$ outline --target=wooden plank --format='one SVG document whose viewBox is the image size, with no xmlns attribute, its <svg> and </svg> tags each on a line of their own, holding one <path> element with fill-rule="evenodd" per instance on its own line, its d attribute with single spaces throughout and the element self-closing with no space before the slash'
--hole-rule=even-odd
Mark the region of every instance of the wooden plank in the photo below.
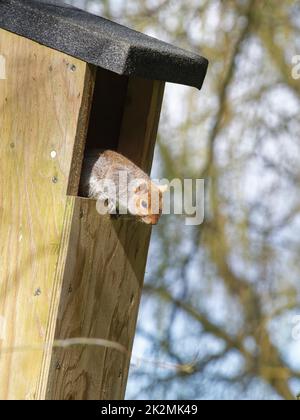
<svg viewBox="0 0 300 420">
<path fill-rule="evenodd" d="M 87 108 L 88 96 L 85 88 L 89 74 L 85 63 L 0 29 L 0 53 L 5 57 L 6 79 L 0 81 L 0 251 L 0 353 L 0 399 L 34 399 L 43 396 L 38 389 L 39 378 L 47 376 L 47 368 L 51 354 L 43 350 L 44 343 L 53 340 L 62 278 L 57 270 L 58 257 L 63 258 L 64 241 L 61 248 L 62 233 L 68 238 L 68 208 L 66 194 L 75 139 L 78 135 L 78 122 L 85 123 L 82 110 Z M 25 351 L 17 351 L 25 346 L 30 348 Z M 11 348 L 15 351 L 4 352 Z"/>
<path fill-rule="evenodd" d="M 67 339 L 76 337 L 103 338 L 120 344 L 127 348 L 131 342 L 135 327 L 137 302 L 142 285 L 148 245 L 142 239 L 145 233 L 144 225 L 126 221 L 116 221 L 98 215 L 94 201 L 77 198 L 72 198 L 75 202 L 75 208 L 70 239 L 70 246 L 66 264 L 56 334 L 56 339 Z M 123 394 L 126 383 L 125 369 L 128 364 L 126 355 L 114 350 L 90 346 L 76 346 L 70 349 L 54 349 L 47 398 L 75 400 L 90 399 L 119 399 Z"/>
<path fill-rule="evenodd" d="M 62 292 L 55 335 L 55 339 L 67 339 L 80 337 L 104 339 L 121 344 L 131 353 L 146 264 L 151 228 L 134 220 L 122 219 L 116 221 L 108 217 L 100 216 L 96 211 L 96 201 L 70 197 L 75 209 L 73 217 L 70 237 L 64 271 Z M 86 345 L 65 349 L 57 348 L 53 351 L 46 399 L 93 400 L 123 399 L 125 394 L 130 359 L 121 353 L 111 349 Z M 130 83 L 121 130 L 119 150 L 147 170 L 151 167 L 163 92 L 163 83 L 134 79 Z"/>
<path fill-rule="evenodd" d="M 135 78 L 130 80 L 128 88 L 128 94 L 118 147 L 118 151 L 130 159 L 140 167 L 147 173 L 150 174 L 151 170 L 156 139 L 164 93 L 165 83 L 158 81 L 151 81 L 143 79 Z"/>
<path fill-rule="evenodd" d="M 87 65 L 86 70 L 84 86 L 83 98 L 78 119 L 76 135 L 73 151 L 71 167 L 69 174 L 69 179 L 67 193 L 74 196 L 78 195 L 78 193 L 80 182 L 82 166 L 86 144 L 86 140 L 89 127 L 90 117 L 95 86 L 97 69 L 91 65 Z"/>
</svg>

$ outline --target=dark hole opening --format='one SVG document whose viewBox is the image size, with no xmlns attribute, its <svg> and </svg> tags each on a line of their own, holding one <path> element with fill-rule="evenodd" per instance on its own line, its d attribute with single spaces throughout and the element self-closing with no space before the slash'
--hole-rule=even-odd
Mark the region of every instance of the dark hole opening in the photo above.
<svg viewBox="0 0 300 420">
<path fill-rule="evenodd" d="M 88 175 L 89 168 L 84 163 L 88 157 L 97 156 L 100 150 L 110 149 L 111 150 L 117 150 L 118 146 L 127 94 L 128 84 L 128 77 L 124 76 L 120 76 L 112 72 L 99 68 L 98 67 L 97 72 L 95 87 L 92 104 L 88 131 L 84 154 L 83 165 L 80 183 L 79 196 L 86 198 L 87 194 L 83 186 L 84 180 Z"/>
</svg>

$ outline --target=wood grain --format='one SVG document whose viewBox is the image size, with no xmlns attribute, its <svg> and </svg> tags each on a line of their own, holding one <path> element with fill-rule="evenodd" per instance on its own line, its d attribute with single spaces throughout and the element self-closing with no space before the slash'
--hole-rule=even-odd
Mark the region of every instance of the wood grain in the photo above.
<svg viewBox="0 0 300 420">
<path fill-rule="evenodd" d="M 76 202 L 70 239 L 70 244 L 66 262 L 61 301 L 57 322 L 56 339 L 66 339 L 74 337 L 103 338 L 121 344 L 127 349 L 133 338 L 135 330 L 136 314 L 144 273 L 148 248 L 148 244 L 145 240 L 145 233 L 149 236 L 149 229 L 132 221 L 113 220 L 109 217 L 99 216 L 94 201 L 77 198 L 70 198 Z M 76 346 L 69 349 L 54 349 L 47 395 L 48 399 L 82 400 L 91 399 L 118 399 L 123 397 L 127 378 L 128 358 L 123 354 L 115 350 L 92 346 Z"/>
<path fill-rule="evenodd" d="M 118 148 L 118 151 L 130 159 L 148 174 L 150 174 L 152 165 L 156 139 L 160 116 L 164 93 L 165 82 L 147 80 L 138 78 L 134 78 L 129 81 L 127 98 L 121 130 Z"/>
<path fill-rule="evenodd" d="M 131 353 L 144 277 L 151 231 L 149 227 L 132 219 L 120 219 L 116 221 L 108 217 L 101 216 L 97 213 L 95 201 L 72 197 L 68 198 L 75 205 L 63 279 L 63 286 L 55 336 L 58 340 L 80 337 L 105 339 L 121 344 Z M 130 358 L 114 350 L 91 346 L 76 346 L 69 349 L 54 349 L 51 365 L 46 399 L 92 400 L 90 399 L 115 400 L 123 399 L 125 394 Z M 134 79 L 129 81 L 129 88 L 122 122 L 119 149 L 146 170 L 150 171 L 157 131 L 162 99 L 163 83 Z"/>
<path fill-rule="evenodd" d="M 6 59 L 6 80 L 0 80 L 0 357 L 0 399 L 122 399 L 125 393 L 129 364 L 129 356 L 108 348 L 78 345 L 71 348 L 52 348 L 53 341 L 81 337 L 105 339 L 121 344 L 131 354 L 151 232 L 150 228 L 132 219 L 115 220 L 98 215 L 94 201 L 66 195 L 76 193 L 78 185 L 95 79 L 95 69 L 82 62 L 0 29 L 0 52 Z M 127 89 L 127 79 L 120 81 L 122 92 L 114 91 L 118 97 L 117 128 L 110 123 L 106 127 L 114 142 L 119 135 L 117 148 L 149 173 L 151 167 L 163 93 L 163 83 L 131 78 Z M 95 92 L 99 95 L 103 94 L 100 83 Z M 97 135 L 104 136 L 97 125 Z M 120 82 L 111 77 L 116 87 Z M 126 100 L 121 99 L 127 90 Z M 114 101 L 110 99 L 112 110 Z"/>
<path fill-rule="evenodd" d="M 75 139 L 78 132 L 78 124 L 84 102 L 84 94 L 89 70 L 85 63 L 0 29 L 0 53 L 6 58 L 6 80 L 0 80 L 0 292 L 0 349 L 16 349 L 0 355 L 0 399 L 32 399 L 42 397 L 38 390 L 39 379 L 47 369 L 51 355 L 43 350 L 44 343 L 53 339 L 62 278 L 57 270 L 58 259 L 63 257 L 64 244 L 62 237 L 68 230 L 68 207 L 66 195 Z M 16 351 L 20 347 L 41 345 L 41 350 Z"/>
<path fill-rule="evenodd" d="M 82 101 L 79 115 L 77 123 L 77 131 L 73 151 L 71 167 L 70 169 L 67 193 L 74 196 L 78 196 L 83 161 L 87 135 L 90 121 L 90 116 L 94 94 L 97 70 L 94 66 L 87 65 L 86 70 L 84 86 L 84 90 L 82 96 Z"/>
</svg>

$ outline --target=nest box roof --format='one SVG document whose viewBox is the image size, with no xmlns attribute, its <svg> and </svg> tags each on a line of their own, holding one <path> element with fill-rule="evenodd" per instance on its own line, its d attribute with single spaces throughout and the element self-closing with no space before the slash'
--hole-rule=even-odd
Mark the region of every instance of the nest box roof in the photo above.
<svg viewBox="0 0 300 420">
<path fill-rule="evenodd" d="M 92 64 L 106 69 L 121 75 L 136 76 L 151 79 L 162 80 L 201 88 L 207 71 L 208 61 L 204 58 L 195 54 L 176 47 L 103 18 L 91 14 L 58 1 L 48 0 L 0 0 L 0 27 L 54 49 L 58 50 Z"/>
</svg>

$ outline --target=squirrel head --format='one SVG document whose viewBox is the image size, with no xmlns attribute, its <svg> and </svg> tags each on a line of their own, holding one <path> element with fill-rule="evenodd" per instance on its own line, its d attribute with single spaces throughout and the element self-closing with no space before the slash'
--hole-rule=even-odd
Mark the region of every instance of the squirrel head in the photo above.
<svg viewBox="0 0 300 420">
<path fill-rule="evenodd" d="M 158 222 L 161 216 L 163 208 L 163 194 L 168 190 L 168 186 L 163 186 L 157 185 L 151 181 L 148 182 L 144 181 L 134 190 L 134 200 L 135 212 L 136 216 L 140 218 L 144 223 L 151 225 L 156 225 Z"/>
</svg>

